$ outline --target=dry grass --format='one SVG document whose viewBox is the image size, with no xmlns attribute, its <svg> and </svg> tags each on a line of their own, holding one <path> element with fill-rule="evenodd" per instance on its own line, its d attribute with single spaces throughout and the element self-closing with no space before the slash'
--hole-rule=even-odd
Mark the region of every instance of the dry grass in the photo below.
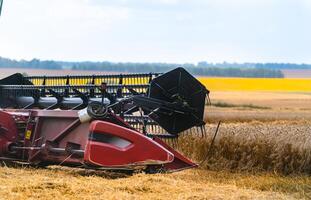
<svg viewBox="0 0 311 200">
<path fill-rule="evenodd" d="M 256 109 L 241 107 L 226 108 L 214 107 L 206 107 L 206 113 L 205 121 L 211 123 L 220 121 L 229 123 L 232 122 L 246 122 L 259 121 L 263 122 L 282 121 L 288 121 L 307 120 L 311 120 L 311 114 L 310 110 L 301 110 L 297 111 L 289 110 L 285 110 L 263 109 Z"/>
<path fill-rule="evenodd" d="M 210 96 L 212 105 L 216 105 L 220 102 L 231 107 L 206 107 L 207 118 L 205 119 L 209 122 L 216 122 L 220 120 L 226 122 L 250 122 L 255 120 L 264 122 L 284 120 L 296 121 L 297 120 L 311 120 L 311 95 L 308 93 L 281 93 L 273 92 L 275 93 L 267 92 L 227 92 L 213 91 Z M 271 108 L 269 109 L 257 109 L 259 108 Z"/>
<path fill-rule="evenodd" d="M 311 184 L 311 179 L 307 177 L 299 176 L 293 178 L 276 176 L 271 174 L 261 174 L 255 175 L 237 174 L 225 172 L 213 172 L 202 170 L 191 170 L 170 174 L 158 174 L 154 175 L 138 174 L 131 176 L 118 176 L 115 174 L 111 174 L 83 173 L 79 170 L 69 168 L 59 167 L 46 169 L 12 168 L 2 167 L 0 170 L 0 199 L 169 199 L 273 199 L 283 199 L 308 198 L 310 194 L 310 189 L 308 185 Z"/>
<path fill-rule="evenodd" d="M 302 173 L 311 175 L 311 123 L 306 121 L 289 122 L 287 121 L 282 121 L 265 123 L 260 122 L 242 123 L 233 123 L 223 124 L 220 128 L 219 134 L 209 158 L 202 166 L 204 169 L 219 170 L 245 171 L 252 172 L 269 171 L 284 174 Z M 186 155 L 197 161 L 203 160 L 207 154 L 213 133 L 215 129 L 215 125 L 208 126 L 209 137 L 205 138 L 200 138 L 196 135 L 192 136 L 183 136 L 180 141 L 179 149 Z"/>
<path fill-rule="evenodd" d="M 292 110 L 296 111 L 303 110 L 310 110 L 311 106 L 311 93 L 296 93 L 282 92 L 284 93 L 278 92 L 260 92 L 250 91 L 246 92 L 230 91 L 225 92 L 219 91 L 212 91 L 210 96 L 212 103 L 221 102 L 225 102 L 231 104 L 235 104 L 239 105 L 244 104 L 251 104 L 265 107 L 269 107 L 277 111 L 284 110 Z"/>
</svg>

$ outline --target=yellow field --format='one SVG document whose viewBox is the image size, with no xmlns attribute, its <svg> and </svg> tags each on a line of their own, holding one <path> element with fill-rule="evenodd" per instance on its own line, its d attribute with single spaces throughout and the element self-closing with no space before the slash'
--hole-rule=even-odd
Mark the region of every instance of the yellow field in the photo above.
<svg viewBox="0 0 311 200">
<path fill-rule="evenodd" d="M 219 78 L 203 77 L 199 77 L 198 80 L 207 87 L 210 91 L 249 91 L 286 92 L 311 92 L 311 79 L 302 79 L 280 78 Z M 123 79 L 123 84 L 148 84 L 149 79 L 147 78 L 136 80 L 133 83 L 133 79 Z M 84 80 L 74 79 L 69 82 L 69 84 L 74 84 L 83 85 L 88 84 L 92 82 L 92 80 Z M 56 83 L 50 80 L 45 81 L 47 85 L 52 85 L 57 84 L 62 85 L 66 84 L 66 79 L 60 79 Z M 119 80 L 118 78 L 108 80 L 110 84 L 118 84 Z M 101 84 L 101 79 L 95 79 L 95 84 Z M 37 85 L 43 84 L 40 82 L 33 82 Z"/>
<path fill-rule="evenodd" d="M 222 78 L 202 77 L 197 78 L 211 91 L 263 91 L 286 92 L 311 92 L 311 79 L 302 79 L 280 78 Z"/>
</svg>

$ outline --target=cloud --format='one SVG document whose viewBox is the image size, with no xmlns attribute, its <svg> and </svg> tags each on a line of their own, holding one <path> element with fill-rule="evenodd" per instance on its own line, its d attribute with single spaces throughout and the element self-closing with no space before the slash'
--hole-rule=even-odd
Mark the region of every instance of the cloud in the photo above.
<svg viewBox="0 0 311 200">
<path fill-rule="evenodd" d="M 129 18 L 129 13 L 128 8 L 124 7 L 104 6 L 97 6 L 90 4 L 90 0 L 55 0 L 51 1 L 47 0 L 30 0 L 26 1 L 20 0 L 11 0 L 6 3 L 6 7 L 4 11 L 4 15 L 2 20 L 13 20 L 18 21 L 37 22 L 41 21 L 46 23 L 63 21 L 61 23 L 69 23 L 72 21 L 80 20 L 85 21 L 97 20 L 103 23 L 110 23 L 121 20 L 125 20 Z"/>
</svg>

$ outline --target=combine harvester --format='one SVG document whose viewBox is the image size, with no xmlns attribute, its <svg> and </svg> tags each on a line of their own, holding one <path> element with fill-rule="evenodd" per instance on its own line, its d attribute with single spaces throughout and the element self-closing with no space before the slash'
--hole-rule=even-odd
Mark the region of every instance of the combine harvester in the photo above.
<svg viewBox="0 0 311 200">
<path fill-rule="evenodd" d="M 144 74 L 104 75 L 82 76 L 26 76 L 15 74 L 0 80 L 0 160 L 26 163 L 37 166 L 44 166 L 53 164 L 98 169 L 133 170 L 138 169 L 153 173 L 162 171 L 169 172 L 190 168 L 198 166 L 166 144 L 168 140 L 175 140 L 181 134 L 191 133 L 193 128 L 205 134 L 203 117 L 205 104 L 209 91 L 195 78 L 182 68 L 178 68 L 163 74 L 148 73 Z"/>
<path fill-rule="evenodd" d="M 151 173 L 165 171 L 175 171 L 198 166 L 177 152 L 164 141 L 175 140 L 181 133 L 190 132 L 193 126 L 205 134 L 203 117 L 204 113 L 205 101 L 209 92 L 202 84 L 182 68 L 178 68 L 164 74 L 134 74 L 112 75 L 74 76 L 39 76 L 25 77 L 19 73 L 0 80 L 0 160 L 5 161 L 26 163 L 37 166 L 44 166 L 54 164 L 98 169 L 129 170 L 141 169 Z M 3 1 L 0 0 L 0 16 Z"/>
</svg>

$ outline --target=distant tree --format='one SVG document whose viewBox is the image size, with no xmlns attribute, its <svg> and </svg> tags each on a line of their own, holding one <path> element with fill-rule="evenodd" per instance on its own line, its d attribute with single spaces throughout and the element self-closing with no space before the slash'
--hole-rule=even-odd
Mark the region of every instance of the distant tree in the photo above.
<svg viewBox="0 0 311 200">
<path fill-rule="evenodd" d="M 238 77 L 284 77 L 283 73 L 279 70 L 284 69 L 311 69 L 311 65 L 303 64 L 299 65 L 295 64 L 281 63 L 230 63 L 226 62 L 220 63 L 209 63 L 205 61 L 202 61 L 197 64 L 187 63 L 183 64 L 165 63 L 116 63 L 104 61 L 105 62 L 79 62 L 47 61 L 42 61 L 38 59 L 33 59 L 29 61 L 25 60 L 14 60 L 0 57 L 0 67 L 12 67 L 29 69 L 27 68 L 42 69 L 62 69 L 62 68 L 78 70 L 96 70 L 120 72 L 128 72 L 132 73 L 141 72 L 164 72 L 179 67 L 184 67 L 191 73 L 195 75 L 209 76 Z"/>
</svg>

